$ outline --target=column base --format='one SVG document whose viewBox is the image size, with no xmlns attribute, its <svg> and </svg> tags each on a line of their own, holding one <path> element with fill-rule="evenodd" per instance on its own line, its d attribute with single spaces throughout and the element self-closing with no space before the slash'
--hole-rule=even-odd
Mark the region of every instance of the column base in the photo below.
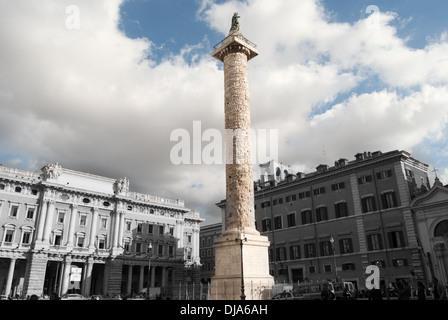
<svg viewBox="0 0 448 320">
<path fill-rule="evenodd" d="M 215 275 L 212 279 L 210 292 L 212 300 L 241 300 L 242 293 L 241 270 L 241 261 L 243 261 L 244 289 L 245 300 L 259 300 L 270 299 L 274 283 L 274 279 L 269 273 L 269 265 L 268 254 L 269 242 L 267 237 L 254 234 L 246 234 L 247 241 L 243 241 L 242 248 L 240 242 L 240 234 L 237 232 L 225 232 L 215 243 L 215 252 L 216 266 Z M 243 260 L 241 260 L 241 249 L 242 251 Z"/>
</svg>

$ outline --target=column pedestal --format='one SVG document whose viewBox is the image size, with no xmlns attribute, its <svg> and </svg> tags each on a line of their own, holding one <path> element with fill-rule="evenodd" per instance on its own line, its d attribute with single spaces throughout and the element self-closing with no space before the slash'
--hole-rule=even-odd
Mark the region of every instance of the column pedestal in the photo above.
<svg viewBox="0 0 448 320">
<path fill-rule="evenodd" d="M 215 243 L 215 256 L 216 266 L 215 275 L 212 279 L 211 284 L 211 296 L 213 300 L 241 300 L 241 247 L 239 239 L 239 232 L 233 233 L 226 233 L 219 238 Z M 243 241 L 243 261 L 244 283 L 246 300 L 260 300 L 269 299 L 271 295 L 271 290 L 274 284 L 274 279 L 269 274 L 268 250 L 270 242 L 268 241 L 267 237 L 253 234 L 246 234 L 247 241 Z"/>
</svg>

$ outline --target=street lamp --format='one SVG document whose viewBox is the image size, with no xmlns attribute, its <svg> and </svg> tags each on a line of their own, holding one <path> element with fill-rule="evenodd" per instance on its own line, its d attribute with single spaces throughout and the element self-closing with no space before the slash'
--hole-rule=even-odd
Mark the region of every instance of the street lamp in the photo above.
<svg viewBox="0 0 448 320">
<path fill-rule="evenodd" d="M 241 251 L 241 297 L 240 295 L 241 300 L 245 300 L 246 299 L 244 283 L 244 278 L 243 259 L 243 242 L 246 241 L 247 243 L 247 237 L 243 234 L 244 228 L 243 229 L 241 222 L 239 230 L 240 228 L 239 238 L 235 238 L 235 242 L 238 242 L 239 240 Z"/>
<path fill-rule="evenodd" d="M 331 246 L 333 258 L 335 273 L 336 282 L 338 282 L 338 277 L 336 263 L 335 255 L 334 242 L 335 241 L 333 237 L 331 235 L 330 240 Z"/>
<path fill-rule="evenodd" d="M 149 301 L 150 297 L 150 270 L 151 264 L 152 248 L 152 244 L 153 243 L 149 242 L 148 247 L 148 273 L 147 290 L 147 298 Z"/>
</svg>

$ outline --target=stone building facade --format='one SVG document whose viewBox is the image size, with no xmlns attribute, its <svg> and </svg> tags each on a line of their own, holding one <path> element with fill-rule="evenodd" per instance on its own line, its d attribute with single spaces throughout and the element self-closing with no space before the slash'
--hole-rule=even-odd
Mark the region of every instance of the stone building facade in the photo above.
<svg viewBox="0 0 448 320">
<path fill-rule="evenodd" d="M 271 180 L 256 182 L 255 200 L 257 229 L 271 240 L 270 255 L 270 270 L 278 282 L 293 282 L 320 281 L 329 279 L 351 281 L 359 288 L 365 288 L 365 268 L 369 265 L 374 264 L 380 267 L 381 283 L 384 287 L 398 280 L 428 279 L 421 257 L 416 228 L 410 206 L 411 200 L 430 189 L 427 171 L 429 166 L 413 158 L 406 151 L 394 151 L 383 153 L 379 151 L 359 153 L 355 155 L 355 160 L 340 159 L 331 167 L 327 165 L 319 165 L 314 172 L 308 174 L 300 173 L 294 174 L 285 172 L 285 179 L 280 182 L 275 181 L 273 171 Z"/>
<path fill-rule="evenodd" d="M 333 166 L 320 165 L 311 173 L 289 173 L 289 168 L 273 161 L 260 165 L 260 179 L 255 182 L 255 209 L 257 230 L 268 237 L 270 242 L 269 252 L 270 272 L 278 283 L 322 282 L 329 279 L 351 281 L 359 289 L 365 289 L 365 267 L 374 264 L 380 267 L 380 280 L 383 290 L 401 279 L 408 281 L 415 287 L 417 280 L 427 285 L 431 282 L 431 277 L 435 276 L 445 284 L 448 280 L 448 189 L 437 180 L 431 188 L 428 178 L 428 165 L 414 159 L 407 151 L 392 151 L 384 153 L 378 151 L 355 154 L 355 160 L 338 159 Z M 225 199 L 216 204 L 224 213 Z"/>
<path fill-rule="evenodd" d="M 130 191 L 128 178 L 114 179 L 66 169 L 57 164 L 47 164 L 39 174 L 0 166 L 0 286 L 3 295 L 23 296 L 48 294 L 55 292 L 62 295 L 68 292 L 80 293 L 86 296 L 97 294 L 107 295 L 139 293 L 148 286 L 156 292 L 172 295 L 175 287 L 185 279 L 185 267 L 192 263 L 200 264 L 199 251 L 199 235 L 201 218 L 199 212 L 186 208 L 182 200 L 164 198 Z"/>
</svg>

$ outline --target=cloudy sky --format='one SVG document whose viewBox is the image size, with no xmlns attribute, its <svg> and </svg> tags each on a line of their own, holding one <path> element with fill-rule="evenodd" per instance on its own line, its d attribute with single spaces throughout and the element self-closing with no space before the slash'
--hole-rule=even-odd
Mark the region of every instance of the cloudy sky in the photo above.
<svg viewBox="0 0 448 320">
<path fill-rule="evenodd" d="M 189 0 L 0 0 L 0 161 L 3 165 L 38 172 L 46 163 L 57 162 L 66 168 L 114 178 L 129 177 L 131 190 L 165 197 L 185 199 L 186 207 L 199 210 L 206 224 L 220 222 L 220 211 L 214 204 L 225 198 L 224 166 L 220 164 L 175 164 L 169 154 L 178 143 L 169 138 L 177 128 L 190 134 L 192 160 L 199 142 L 199 150 L 210 144 L 199 136 L 208 129 L 224 132 L 222 63 L 211 57 L 213 46 L 227 36 L 233 12 L 240 14 L 240 32 L 257 45 L 259 55 L 249 62 L 249 78 L 252 127 L 256 129 L 278 130 L 278 159 L 294 171 L 313 172 L 320 163 L 331 165 L 339 158 L 353 159 L 357 152 L 405 150 L 437 170 L 441 181 L 448 184 L 448 25 L 446 21 L 447 1 L 390 0 L 386 1 L 332 0 L 258 0 L 236 1 Z M 193 124 L 200 124 L 199 134 L 194 135 Z"/>
</svg>

